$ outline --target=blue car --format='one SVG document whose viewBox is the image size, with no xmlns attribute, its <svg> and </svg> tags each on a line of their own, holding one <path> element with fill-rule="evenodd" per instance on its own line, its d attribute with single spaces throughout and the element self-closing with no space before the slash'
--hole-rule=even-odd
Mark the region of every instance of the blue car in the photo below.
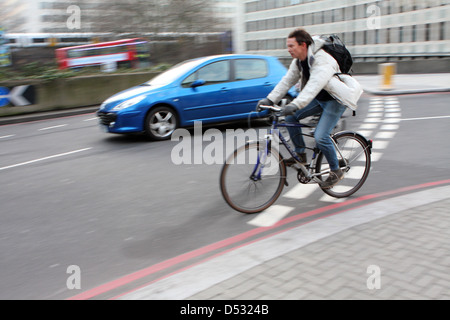
<svg viewBox="0 0 450 320">
<path fill-rule="evenodd" d="M 185 61 L 176 65 L 145 83 L 131 88 L 114 95 L 102 103 L 97 113 L 101 124 L 109 133 L 132 133 L 141 132 L 154 140 L 162 140 L 169 139 L 176 128 L 193 126 L 195 120 L 205 123 L 213 123 L 224 122 L 261 116 L 254 112 L 258 101 L 268 95 L 285 74 L 287 70 L 277 58 L 268 56 L 231 54 L 225 55 L 210 56 Z M 297 92 L 292 88 L 287 98 L 294 98 Z"/>
</svg>

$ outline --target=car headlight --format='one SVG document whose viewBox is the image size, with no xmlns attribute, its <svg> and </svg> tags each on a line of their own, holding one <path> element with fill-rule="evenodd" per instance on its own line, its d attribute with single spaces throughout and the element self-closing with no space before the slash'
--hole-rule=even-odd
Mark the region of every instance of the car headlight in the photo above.
<svg viewBox="0 0 450 320">
<path fill-rule="evenodd" d="M 125 101 L 113 108 L 111 111 L 117 111 L 125 109 L 130 107 L 142 101 L 142 100 L 147 96 L 141 95 Z"/>
</svg>

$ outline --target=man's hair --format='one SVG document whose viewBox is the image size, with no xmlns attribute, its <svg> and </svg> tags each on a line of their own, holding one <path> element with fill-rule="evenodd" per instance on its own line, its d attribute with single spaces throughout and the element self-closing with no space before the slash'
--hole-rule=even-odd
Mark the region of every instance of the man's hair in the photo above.
<svg viewBox="0 0 450 320">
<path fill-rule="evenodd" d="M 302 43 L 306 43 L 308 47 L 309 46 L 313 43 L 313 41 L 309 33 L 304 30 L 305 29 L 300 28 L 296 29 L 289 34 L 288 38 L 295 38 L 298 44 L 301 45 Z"/>
</svg>

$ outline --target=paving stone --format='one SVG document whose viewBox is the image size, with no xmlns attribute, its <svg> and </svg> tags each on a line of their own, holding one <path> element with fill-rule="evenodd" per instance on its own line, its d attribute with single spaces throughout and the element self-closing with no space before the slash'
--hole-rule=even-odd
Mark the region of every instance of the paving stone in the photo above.
<svg viewBox="0 0 450 320">
<path fill-rule="evenodd" d="M 448 227 L 450 218 L 450 198 L 409 211 L 402 212 L 364 224 L 322 239 L 257 266 L 236 277 L 196 295 L 192 298 L 205 298 L 210 294 L 213 299 L 235 298 L 256 299 L 365 299 L 377 300 L 382 299 L 449 299 L 450 291 L 450 231 Z M 367 279 L 372 275 L 366 272 L 369 265 L 376 265 L 380 267 L 381 275 L 381 288 L 372 290 L 367 288 Z"/>
</svg>

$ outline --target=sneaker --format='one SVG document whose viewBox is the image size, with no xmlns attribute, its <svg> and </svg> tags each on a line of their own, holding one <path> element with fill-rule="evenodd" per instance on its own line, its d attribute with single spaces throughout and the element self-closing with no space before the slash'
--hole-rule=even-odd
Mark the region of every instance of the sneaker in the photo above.
<svg viewBox="0 0 450 320">
<path fill-rule="evenodd" d="M 327 179 L 323 182 L 322 182 L 320 186 L 325 189 L 329 189 L 333 187 L 335 185 L 341 180 L 342 180 L 344 176 L 344 172 L 339 167 L 339 169 L 331 171 Z"/>
<path fill-rule="evenodd" d="M 306 165 L 307 164 L 306 153 L 296 153 L 297 156 L 300 160 L 300 162 L 298 161 L 293 157 L 284 160 L 286 166 L 291 166 L 297 163 L 304 165 Z"/>
</svg>

